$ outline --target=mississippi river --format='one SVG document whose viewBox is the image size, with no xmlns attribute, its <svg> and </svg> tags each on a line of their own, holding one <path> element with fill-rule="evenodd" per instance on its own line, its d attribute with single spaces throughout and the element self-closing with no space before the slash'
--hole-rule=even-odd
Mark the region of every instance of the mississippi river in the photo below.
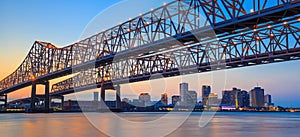
<svg viewBox="0 0 300 137">
<path fill-rule="evenodd" d="M 202 113 L 191 113 L 182 125 L 179 121 L 187 117 L 184 113 L 176 113 L 167 115 L 166 113 L 121 113 L 117 114 L 105 113 L 86 113 L 86 115 L 79 113 L 63 113 L 41 114 L 0 114 L 0 136 L 3 137 L 97 137 L 108 136 L 107 134 L 113 136 L 146 137 L 150 136 L 187 137 L 300 137 L 300 113 L 271 113 L 230 112 L 219 112 L 210 119 L 207 124 L 199 127 L 199 123 Z M 118 117 L 124 120 L 126 122 L 122 124 L 121 120 L 117 120 L 111 117 Z M 145 125 L 152 122 L 156 125 L 151 128 Z M 177 127 L 178 122 L 180 125 Z"/>
</svg>

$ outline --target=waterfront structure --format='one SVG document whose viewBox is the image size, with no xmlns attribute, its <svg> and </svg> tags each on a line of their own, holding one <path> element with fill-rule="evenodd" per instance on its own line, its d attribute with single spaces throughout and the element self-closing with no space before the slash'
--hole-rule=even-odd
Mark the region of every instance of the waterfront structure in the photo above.
<svg viewBox="0 0 300 137">
<path fill-rule="evenodd" d="M 250 96 L 248 92 L 244 90 L 242 91 L 238 91 L 237 94 L 238 108 L 248 108 L 250 105 Z"/>
<path fill-rule="evenodd" d="M 216 93 L 210 93 L 208 97 L 207 107 L 208 106 L 218 106 L 219 104 L 218 94 Z"/>
<path fill-rule="evenodd" d="M 233 90 L 224 90 L 222 93 L 222 104 L 226 104 L 228 105 L 235 106 L 237 109 L 238 105 L 238 102 L 237 93 L 241 91 L 241 89 L 233 88 L 231 89 Z"/>
<path fill-rule="evenodd" d="M 211 92 L 211 87 L 207 85 L 203 85 L 202 88 L 202 102 L 205 107 L 207 104 L 208 97 Z"/>
<path fill-rule="evenodd" d="M 175 96 L 172 96 L 172 105 L 176 105 L 178 101 L 179 103 L 181 99 L 181 97 L 177 95 L 173 95 Z"/>
<path fill-rule="evenodd" d="M 186 103 L 188 95 L 187 96 L 188 92 L 188 83 L 180 83 L 180 91 L 181 101 L 182 103 Z"/>
<path fill-rule="evenodd" d="M 268 94 L 264 96 L 264 103 L 267 103 L 268 104 L 272 103 L 271 95 L 269 94 Z"/>
<path fill-rule="evenodd" d="M 274 107 L 274 103 L 272 103 L 272 98 L 270 94 L 268 94 L 264 96 L 264 103 L 266 104 L 264 104 L 266 108 L 273 108 Z"/>
<path fill-rule="evenodd" d="M 167 93 L 165 93 L 161 95 L 161 103 L 166 106 L 167 104 L 168 106 L 168 97 Z"/>
<path fill-rule="evenodd" d="M 195 91 L 190 90 L 192 91 L 188 91 L 186 103 L 191 105 L 195 105 L 197 102 L 197 92 Z"/>
<path fill-rule="evenodd" d="M 147 104 L 151 101 L 151 97 L 149 93 L 140 93 L 139 98 L 139 102 L 140 102 L 142 106 L 146 106 L 146 104 Z"/>
<path fill-rule="evenodd" d="M 251 107 L 264 107 L 264 89 L 263 89 L 260 87 L 256 87 L 249 92 L 250 96 L 250 101 Z"/>
</svg>

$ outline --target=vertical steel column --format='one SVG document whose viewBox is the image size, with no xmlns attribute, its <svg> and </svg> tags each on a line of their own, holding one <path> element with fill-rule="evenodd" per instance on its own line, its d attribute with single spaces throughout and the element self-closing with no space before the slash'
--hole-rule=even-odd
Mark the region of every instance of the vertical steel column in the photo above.
<svg viewBox="0 0 300 137">
<path fill-rule="evenodd" d="M 114 87 L 116 91 L 116 108 L 119 109 L 121 108 L 121 104 L 120 93 L 120 85 L 118 85 L 114 86 Z"/>
<path fill-rule="evenodd" d="M 30 108 L 32 112 L 33 111 L 35 110 L 35 106 L 36 94 L 36 84 L 34 81 L 32 84 L 31 98 Z"/>
<path fill-rule="evenodd" d="M 49 82 L 47 82 L 49 81 L 45 82 L 45 109 L 47 112 L 50 108 L 50 99 L 49 92 L 50 88 L 49 90 L 50 86 L 49 88 Z"/>
</svg>

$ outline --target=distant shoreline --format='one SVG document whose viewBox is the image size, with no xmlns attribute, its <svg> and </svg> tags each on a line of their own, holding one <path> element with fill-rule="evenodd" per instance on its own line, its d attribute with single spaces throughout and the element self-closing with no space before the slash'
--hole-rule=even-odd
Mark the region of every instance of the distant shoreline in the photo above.
<svg viewBox="0 0 300 137">
<path fill-rule="evenodd" d="M 197 112 L 212 112 L 221 113 L 219 112 L 226 113 L 300 113 L 299 111 L 295 112 L 283 111 L 192 111 L 192 113 Z M 177 112 L 183 112 L 181 113 L 187 112 L 191 112 L 189 111 L 137 111 L 133 112 L 113 112 L 116 113 L 160 113 Z M 95 111 L 55 111 L 50 113 L 94 113 L 92 112 L 99 113 L 108 113 L 112 111 L 99 112 Z M 17 114 L 24 113 L 28 114 L 27 112 L 23 111 L 0 111 L 0 114 Z M 41 115 L 42 114 L 46 112 L 40 112 Z M 40 113 L 39 112 L 35 112 L 38 113 Z M 32 114 L 31 112 L 30 114 Z"/>
</svg>

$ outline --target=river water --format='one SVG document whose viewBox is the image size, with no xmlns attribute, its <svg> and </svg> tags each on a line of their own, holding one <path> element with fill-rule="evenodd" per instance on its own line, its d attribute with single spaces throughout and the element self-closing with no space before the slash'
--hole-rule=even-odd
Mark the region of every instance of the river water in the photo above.
<svg viewBox="0 0 300 137">
<path fill-rule="evenodd" d="M 0 137 L 97 137 L 108 136 L 107 134 L 113 136 L 148 137 L 146 136 L 191 137 L 300 137 L 300 113 L 273 113 L 227 112 L 220 112 L 213 116 L 213 118 L 206 124 L 202 126 L 199 126 L 199 119 L 203 115 L 200 113 L 191 113 L 186 120 L 184 119 L 187 115 L 183 113 L 165 114 L 167 113 L 120 113 L 116 115 L 109 113 L 88 113 L 84 114 L 80 113 L 64 113 L 42 114 L 0 114 Z M 124 123 L 114 120 L 113 120 L 115 115 L 130 122 Z M 145 123 L 150 123 L 155 120 L 159 121 L 154 127 L 147 127 Z M 185 121 L 182 125 L 176 126 L 183 120 Z M 163 119 L 164 115 L 166 119 Z"/>
</svg>

